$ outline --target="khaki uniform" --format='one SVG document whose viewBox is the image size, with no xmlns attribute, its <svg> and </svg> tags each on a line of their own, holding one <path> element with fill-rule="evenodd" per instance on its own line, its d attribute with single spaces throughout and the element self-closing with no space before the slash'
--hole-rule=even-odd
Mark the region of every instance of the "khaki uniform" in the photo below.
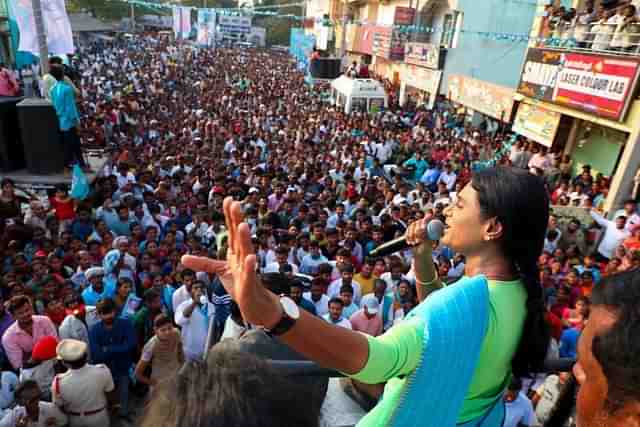
<svg viewBox="0 0 640 427">
<path fill-rule="evenodd" d="M 68 371 L 55 377 L 52 387 L 52 394 L 53 402 L 69 416 L 70 427 L 109 427 L 110 421 L 106 393 L 114 391 L 114 385 L 111 373 L 105 365 L 92 365 L 88 364 L 79 369 Z"/>
</svg>

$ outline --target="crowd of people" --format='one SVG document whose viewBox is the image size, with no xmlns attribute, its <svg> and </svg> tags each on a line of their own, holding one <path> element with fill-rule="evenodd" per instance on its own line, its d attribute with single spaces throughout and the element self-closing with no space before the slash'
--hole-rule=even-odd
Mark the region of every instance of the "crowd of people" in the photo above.
<svg viewBox="0 0 640 427">
<path fill-rule="evenodd" d="M 540 37 L 544 40 L 543 45 L 552 46 L 566 46 L 575 47 L 597 51 L 617 51 L 631 53 L 638 53 L 640 48 L 640 21 L 637 8 L 640 4 L 636 1 L 602 1 L 596 6 L 595 0 L 587 0 L 581 9 L 572 8 L 568 9 L 564 6 L 551 3 L 546 6 L 540 30 Z"/>
<path fill-rule="evenodd" d="M 256 354 L 298 358 L 281 348 L 266 350 L 268 337 L 246 321 L 216 275 L 188 269 L 180 262 L 184 254 L 226 258 L 228 232 L 221 206 L 226 196 L 241 202 L 265 282 L 286 293 L 303 309 L 336 325 L 376 337 L 401 322 L 418 303 L 411 249 L 379 259 L 370 255 L 378 245 L 405 233 L 409 224 L 424 217 L 442 218 L 471 178 L 475 162 L 494 160 L 544 177 L 553 205 L 582 207 L 593 219 L 593 224 L 552 214 L 538 265 L 552 337 L 549 358 L 576 357 L 577 341 L 589 316 L 592 290 L 607 276 L 640 267 L 640 218 L 635 200 L 630 200 L 610 220 L 598 211 L 607 195 L 609 178 L 593 174 L 588 165 L 575 175 L 570 157 L 519 137 L 507 156 L 493 158 L 513 136 L 500 132 L 490 134 L 471 128 L 445 99 L 433 111 L 400 107 L 393 102 L 385 112 L 344 114 L 327 103 L 323 84 L 308 85 L 288 55 L 270 50 L 196 49 L 148 33 L 131 38 L 92 42 L 81 47 L 72 64 L 78 71 L 77 76 L 56 77 L 53 88 L 75 78 L 79 116 L 78 133 L 84 145 L 104 148 L 112 159 L 98 175 L 87 198 L 76 201 L 62 185 L 45 198 L 16 188 L 11 180 L 2 180 L 0 199 L 3 262 L 0 325 L 4 363 L 0 398 L 1 426 L 46 425 L 103 426 L 111 416 L 133 423 L 130 390 L 154 398 L 157 388 L 173 383 L 184 362 L 203 360 L 211 343 L 253 341 Z M 544 425 L 567 379 L 567 372 L 514 380 L 506 397 L 515 425 Z M 464 275 L 465 257 L 434 241 L 433 258 L 439 277 L 450 284 Z M 598 245 L 597 229 L 604 235 Z"/>
</svg>

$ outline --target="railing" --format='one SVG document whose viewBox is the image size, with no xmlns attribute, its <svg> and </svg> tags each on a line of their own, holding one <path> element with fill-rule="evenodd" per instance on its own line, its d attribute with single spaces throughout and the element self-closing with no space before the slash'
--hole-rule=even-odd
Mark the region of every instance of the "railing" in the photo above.
<svg viewBox="0 0 640 427">
<path fill-rule="evenodd" d="M 559 22 L 550 30 L 550 34 L 541 34 L 538 47 L 551 47 L 559 49 L 581 50 L 593 52 L 632 56 L 640 56 L 640 22 L 620 23 L 594 23 L 586 24 Z"/>
</svg>

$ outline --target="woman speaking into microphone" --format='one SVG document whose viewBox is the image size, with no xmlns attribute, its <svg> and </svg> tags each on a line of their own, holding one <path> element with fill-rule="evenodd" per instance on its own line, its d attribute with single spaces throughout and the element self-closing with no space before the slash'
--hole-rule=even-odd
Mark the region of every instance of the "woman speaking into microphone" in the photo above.
<svg viewBox="0 0 640 427">
<path fill-rule="evenodd" d="M 323 366 L 336 369 L 361 382 L 372 384 L 386 383 L 383 396 L 375 407 L 359 422 L 358 427 L 389 426 L 446 427 L 455 425 L 493 427 L 501 426 L 504 418 L 503 392 L 509 384 L 512 373 L 519 376 L 539 371 L 545 358 L 549 338 L 536 262 L 542 250 L 548 218 L 549 203 L 543 181 L 525 171 L 500 167 L 479 171 L 459 194 L 456 203 L 445 210 L 446 228 L 441 243 L 466 256 L 465 276 L 459 281 L 424 298 L 430 290 L 442 287 L 432 261 L 431 242 L 424 240 L 426 220 L 411 224 L 406 237 L 414 247 L 414 268 L 419 296 L 424 300 L 408 315 L 407 320 L 395 326 L 382 336 L 372 337 L 334 326 L 298 308 L 289 298 L 272 294 L 260 284 L 248 225 L 242 222 L 241 205 L 229 198 L 223 203 L 229 234 L 229 249 L 226 262 L 190 256 L 183 257 L 183 263 L 189 268 L 218 274 L 229 293 L 238 304 L 246 321 L 259 325 L 300 353 Z"/>
</svg>

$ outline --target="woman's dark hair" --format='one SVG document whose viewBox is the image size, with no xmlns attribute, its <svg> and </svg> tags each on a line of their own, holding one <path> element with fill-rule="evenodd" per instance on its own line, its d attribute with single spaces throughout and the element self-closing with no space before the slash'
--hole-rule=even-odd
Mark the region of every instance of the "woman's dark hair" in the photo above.
<svg viewBox="0 0 640 427">
<path fill-rule="evenodd" d="M 486 168 L 473 174 L 471 186 L 477 192 L 482 216 L 486 219 L 496 217 L 504 229 L 500 241 L 502 254 L 511 261 L 519 273 L 527 291 L 526 316 L 519 345 L 512 361 L 512 369 L 515 376 L 522 377 L 541 371 L 550 339 L 550 331 L 546 319 L 542 286 L 539 282 L 538 258 L 543 249 L 549 214 L 549 198 L 542 179 L 523 170 L 506 167 Z"/>
<path fill-rule="evenodd" d="M 603 278 L 600 284 L 594 288 L 592 295 L 592 309 L 596 306 L 604 306 L 616 315 L 616 322 L 605 332 L 593 338 L 592 347 L 592 353 L 600 365 L 608 383 L 608 395 L 604 406 L 612 413 L 621 408 L 628 402 L 640 400 L 640 365 L 637 361 L 637 356 L 640 352 L 640 336 L 637 331 L 640 327 L 640 269 L 635 269 Z"/>
<path fill-rule="evenodd" d="M 158 393 L 148 407 L 140 425 L 144 427 L 206 427 L 229 426 L 258 427 L 317 427 L 319 423 L 319 409 L 314 407 L 306 388 L 276 371 L 264 360 L 251 353 L 234 349 L 233 343 L 223 341 L 212 348 L 205 363 L 187 363 L 174 378 L 158 389 Z"/>
</svg>

